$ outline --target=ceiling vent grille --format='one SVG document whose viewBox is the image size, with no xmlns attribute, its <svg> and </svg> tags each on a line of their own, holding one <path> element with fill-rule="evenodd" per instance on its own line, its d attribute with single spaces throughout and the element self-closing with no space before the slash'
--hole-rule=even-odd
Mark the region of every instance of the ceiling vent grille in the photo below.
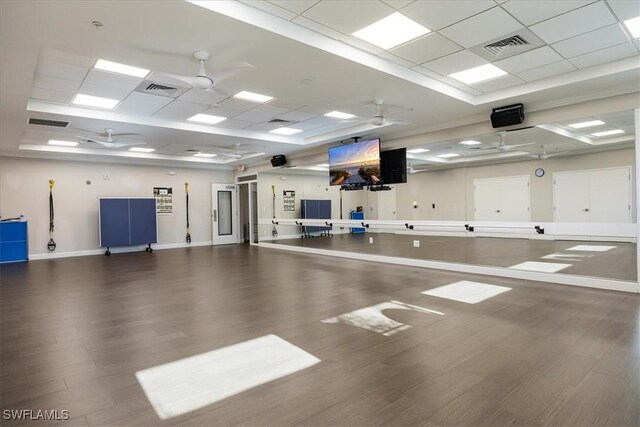
<svg viewBox="0 0 640 427">
<path fill-rule="evenodd" d="M 183 88 L 146 80 L 145 80 L 135 89 L 135 93 L 136 92 L 159 96 L 166 97 L 174 99 L 183 94 L 187 89 Z"/>
<path fill-rule="evenodd" d="M 502 56 L 505 50 L 517 49 L 530 44 L 525 38 L 519 35 L 515 35 L 505 39 L 494 42 L 490 44 L 484 46 L 484 49 L 490 53 L 495 56 Z"/>
<path fill-rule="evenodd" d="M 277 118 L 269 121 L 268 123 L 280 125 L 278 126 L 285 126 L 291 124 L 298 123 L 295 121 L 286 120 L 282 119 L 277 119 Z"/>
<path fill-rule="evenodd" d="M 49 126 L 56 127 L 65 128 L 69 126 L 69 122 L 67 121 L 50 120 L 46 119 L 33 118 L 29 118 L 29 124 L 34 125 Z"/>
</svg>

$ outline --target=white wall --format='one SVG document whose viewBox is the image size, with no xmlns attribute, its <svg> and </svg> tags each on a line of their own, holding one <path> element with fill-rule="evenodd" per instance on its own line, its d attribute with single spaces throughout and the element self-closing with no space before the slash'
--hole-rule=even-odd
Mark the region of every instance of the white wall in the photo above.
<svg viewBox="0 0 640 427">
<path fill-rule="evenodd" d="M 11 217 L 23 214 L 29 222 L 29 251 L 31 255 L 48 253 L 46 246 L 49 236 L 48 179 L 54 179 L 55 229 L 54 239 L 57 244 L 56 254 L 99 249 L 98 222 L 98 198 L 103 197 L 153 197 L 153 187 L 173 187 L 173 215 L 158 217 L 158 243 L 163 244 L 185 243 L 186 209 L 184 183 L 189 181 L 190 197 L 190 219 L 192 242 L 208 242 L 212 240 L 210 219 L 211 205 L 211 183 L 233 183 L 232 171 L 221 171 L 126 165 L 0 157 L 0 216 Z M 168 176 L 168 170 L 177 171 L 175 176 Z M 102 179 L 105 173 L 109 173 L 109 180 Z M 91 185 L 86 184 L 87 179 L 91 181 Z"/>
</svg>

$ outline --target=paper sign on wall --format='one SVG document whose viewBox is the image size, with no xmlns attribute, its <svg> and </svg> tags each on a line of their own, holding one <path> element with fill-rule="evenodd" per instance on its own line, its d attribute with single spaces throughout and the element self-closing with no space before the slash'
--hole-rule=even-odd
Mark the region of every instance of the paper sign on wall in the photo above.
<svg viewBox="0 0 640 427">
<path fill-rule="evenodd" d="M 171 215 L 173 206 L 172 197 L 172 188 L 162 187 L 154 187 L 153 191 L 156 202 L 156 210 L 158 215 Z"/>
<path fill-rule="evenodd" d="M 283 199 L 284 211 L 287 212 L 295 211 L 295 191 L 290 190 L 287 190 L 283 191 Z"/>
</svg>

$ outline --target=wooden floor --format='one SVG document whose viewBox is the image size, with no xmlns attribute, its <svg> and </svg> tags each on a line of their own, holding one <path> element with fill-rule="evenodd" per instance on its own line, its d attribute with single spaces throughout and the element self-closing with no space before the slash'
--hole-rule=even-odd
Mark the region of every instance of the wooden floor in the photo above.
<svg viewBox="0 0 640 427">
<path fill-rule="evenodd" d="M 559 273 L 624 280 L 637 281 L 636 243 L 556 241 L 484 237 L 421 236 L 389 233 L 367 233 L 365 234 L 336 234 L 332 237 L 320 236 L 312 238 L 283 239 L 270 242 L 274 243 L 344 251 L 422 259 L 487 266 L 506 267 L 529 261 L 573 264 Z M 604 245 L 617 247 L 606 252 L 570 252 L 566 250 L 577 245 Z M 553 253 L 587 255 L 582 261 L 570 261 L 542 259 L 540 258 Z M 420 240 L 420 248 L 413 247 L 413 240 Z M 369 244 L 369 237 L 373 237 L 375 243 Z"/>
<path fill-rule="evenodd" d="M 67 409 L 72 417 L 63 426 L 263 425 L 352 426 L 390 425 L 468 426 L 537 425 L 574 426 L 636 426 L 640 424 L 640 297 L 631 294 L 347 260 L 238 245 L 227 247 L 208 247 L 42 261 L 1 266 L 1 409 Z M 269 334 L 275 334 L 323 360 L 317 365 L 182 416 L 163 421 L 158 418 L 133 374 L 137 371 Z M 324 324 L 320 320 L 393 299 L 442 312 L 444 316 L 397 310 L 385 311 L 387 316 L 413 327 L 389 337 L 346 324 Z M 460 280 L 473 280 L 513 288 L 508 292 L 474 305 L 424 295 L 420 292 Z M 43 421 L 28 423 L 2 420 L 1 425 L 52 425 Z"/>
</svg>

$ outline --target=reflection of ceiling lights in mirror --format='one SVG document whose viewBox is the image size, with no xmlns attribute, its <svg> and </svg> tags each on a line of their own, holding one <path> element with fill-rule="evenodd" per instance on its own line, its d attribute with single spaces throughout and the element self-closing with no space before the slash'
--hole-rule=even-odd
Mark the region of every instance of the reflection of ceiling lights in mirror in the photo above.
<svg viewBox="0 0 640 427">
<path fill-rule="evenodd" d="M 588 121 L 570 124 L 568 126 L 575 129 L 578 129 L 590 127 L 603 125 L 606 123 L 600 120 L 590 120 L 592 121 Z"/>
<path fill-rule="evenodd" d="M 210 153 L 197 153 L 193 155 L 194 157 L 209 158 L 216 157 L 216 154 Z"/>
<path fill-rule="evenodd" d="M 329 167 L 329 164 L 318 164 L 317 167 L 322 167 L 324 168 Z"/>
<path fill-rule="evenodd" d="M 417 148 L 415 149 L 407 150 L 407 153 L 416 154 L 425 153 L 423 152 L 427 152 L 431 151 L 429 149 L 421 148 Z"/>
<path fill-rule="evenodd" d="M 624 23 L 627 28 L 631 34 L 633 38 L 640 38 L 640 16 L 624 21 Z"/>
<path fill-rule="evenodd" d="M 247 91 L 241 91 L 233 96 L 233 98 L 239 99 L 252 102 L 263 103 L 273 100 L 274 98 L 270 96 L 264 95 L 259 94 Z"/>
<path fill-rule="evenodd" d="M 350 119 L 356 117 L 355 115 L 341 112 L 337 111 L 333 111 L 328 113 L 324 114 L 325 116 L 340 119 Z"/>
<path fill-rule="evenodd" d="M 48 143 L 50 145 L 60 146 L 64 146 L 73 147 L 78 145 L 78 142 L 69 141 L 59 140 L 49 140 Z"/>
<path fill-rule="evenodd" d="M 152 148 L 137 147 L 133 147 L 128 150 L 128 151 L 135 152 L 146 153 L 150 153 L 156 151 L 156 150 Z"/>
<path fill-rule="evenodd" d="M 354 33 L 353 36 L 386 50 L 419 37 L 430 32 L 430 30 L 398 12 L 396 12 Z"/>
<path fill-rule="evenodd" d="M 273 133 L 284 135 L 290 135 L 301 132 L 303 130 L 286 127 L 282 127 L 269 131 Z"/>
<path fill-rule="evenodd" d="M 115 73 L 128 75 L 136 77 L 143 78 L 149 74 L 149 70 L 131 66 L 114 62 L 99 59 L 93 68 L 100 70 L 113 72 Z"/>
<path fill-rule="evenodd" d="M 213 125 L 223 121 L 227 119 L 226 117 L 217 116 L 205 114 L 197 114 L 187 119 L 189 121 Z"/>
<path fill-rule="evenodd" d="M 113 109 L 119 102 L 118 100 L 100 97 L 93 96 L 82 94 L 77 94 L 74 98 L 72 102 L 73 104 L 94 107 L 109 109 Z"/>
<path fill-rule="evenodd" d="M 443 154 L 437 155 L 437 157 L 442 158 L 450 158 L 459 157 L 460 155 L 461 154 L 451 153 L 447 153 Z"/>
<path fill-rule="evenodd" d="M 473 140 L 464 140 L 459 142 L 460 144 L 470 146 L 474 145 L 478 145 L 482 143 L 481 142 Z"/>
<path fill-rule="evenodd" d="M 508 73 L 492 64 L 487 64 L 476 67 L 448 75 L 453 78 L 467 84 L 472 84 L 508 74 Z"/>
<path fill-rule="evenodd" d="M 615 135 L 624 133 L 624 131 L 620 129 L 614 129 L 616 130 L 611 130 L 607 131 L 592 133 L 593 136 L 599 137 Z"/>
</svg>

